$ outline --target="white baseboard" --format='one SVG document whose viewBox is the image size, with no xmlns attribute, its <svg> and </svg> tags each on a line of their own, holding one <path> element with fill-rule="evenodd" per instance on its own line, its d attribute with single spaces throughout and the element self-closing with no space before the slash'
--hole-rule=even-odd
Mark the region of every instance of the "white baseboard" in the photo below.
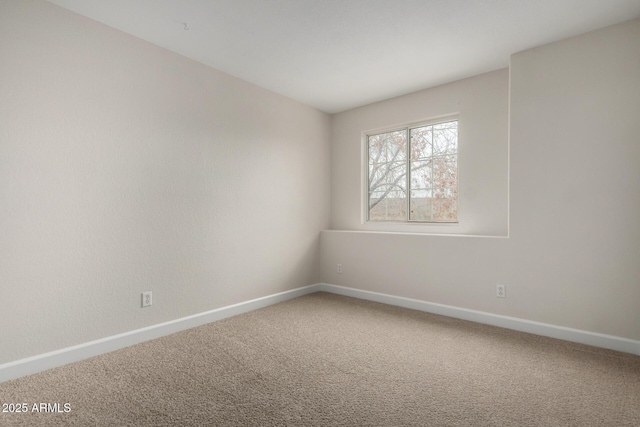
<svg viewBox="0 0 640 427">
<path fill-rule="evenodd" d="M 374 292 L 328 284 L 320 283 L 224 307 L 163 323 L 112 336 L 82 344 L 18 360 L 0 365 L 0 383 L 126 347 L 215 321 L 261 308 L 311 293 L 322 291 L 452 317 L 505 328 L 629 353 L 640 356 L 640 341 L 564 327 L 478 311 Z"/>
<path fill-rule="evenodd" d="M 500 327 L 589 345 L 634 354 L 640 356 L 640 341 L 609 335 L 575 329 L 506 316 L 499 315 L 413 299 L 323 283 L 319 285 L 318 290 L 341 295 L 427 312 Z"/>
<path fill-rule="evenodd" d="M 70 347 L 18 360 L 0 365 L 0 383 L 6 381 L 60 366 L 157 338 L 225 318 L 254 310 L 314 292 L 319 290 L 319 284 L 315 284 L 220 308 L 190 316 L 112 336 Z"/>
</svg>

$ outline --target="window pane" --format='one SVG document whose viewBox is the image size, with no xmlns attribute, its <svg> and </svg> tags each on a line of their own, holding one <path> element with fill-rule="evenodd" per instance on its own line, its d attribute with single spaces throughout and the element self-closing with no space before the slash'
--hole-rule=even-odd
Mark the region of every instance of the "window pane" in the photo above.
<svg viewBox="0 0 640 427">
<path fill-rule="evenodd" d="M 433 219 L 441 221 L 452 221 L 457 220 L 457 197 L 455 198 L 434 198 L 433 205 Z"/>
<path fill-rule="evenodd" d="M 410 129 L 411 141 L 410 151 L 411 155 L 410 161 L 410 205 L 409 220 L 416 221 L 451 221 L 457 219 L 457 121 L 436 124 Z"/>
<path fill-rule="evenodd" d="M 433 160 L 433 186 L 439 188 L 453 186 L 457 186 L 457 156 L 450 156 L 435 158 Z"/>
<path fill-rule="evenodd" d="M 433 150 L 434 156 L 450 154 L 457 154 L 457 146 L 458 140 L 457 136 L 458 132 L 458 121 L 453 121 L 451 122 L 441 123 L 433 126 Z"/>
<path fill-rule="evenodd" d="M 406 186 L 406 162 L 387 162 L 370 165 L 369 170 L 369 188 L 370 192 L 377 191 L 380 187 L 393 186 L 397 186 L 396 190 L 404 190 Z"/>
<path fill-rule="evenodd" d="M 374 197 L 372 196 L 370 200 L 369 220 L 376 221 L 395 220 L 402 221 L 406 220 L 406 197 L 404 192 L 398 191 L 390 191 L 384 194 L 384 197 Z"/>
<path fill-rule="evenodd" d="M 406 175 L 407 171 L 406 156 L 406 132 L 403 130 L 368 136 L 369 164 L 369 220 L 375 221 L 394 220 L 406 220 Z"/>
<path fill-rule="evenodd" d="M 422 127 L 416 128 L 410 130 L 411 138 L 411 160 L 425 159 L 432 157 L 432 126 L 426 126 Z"/>
<path fill-rule="evenodd" d="M 433 195 L 431 190 L 415 190 L 411 191 L 410 212 L 409 219 L 415 221 L 432 221 L 432 199 Z"/>
<path fill-rule="evenodd" d="M 426 161 L 412 161 L 411 164 L 410 176 L 411 178 L 410 183 L 412 191 L 414 189 L 433 188 L 432 167 L 432 160 Z"/>
<path fill-rule="evenodd" d="M 369 164 L 376 163 L 380 163 L 392 161 L 406 161 L 406 143 L 405 130 L 398 131 L 369 136 L 368 140 L 369 158 Z"/>
<path fill-rule="evenodd" d="M 433 194 L 433 197 L 437 199 L 451 198 L 453 199 L 457 198 L 457 188 L 455 187 L 447 187 L 445 188 L 436 188 L 432 190 Z"/>
</svg>

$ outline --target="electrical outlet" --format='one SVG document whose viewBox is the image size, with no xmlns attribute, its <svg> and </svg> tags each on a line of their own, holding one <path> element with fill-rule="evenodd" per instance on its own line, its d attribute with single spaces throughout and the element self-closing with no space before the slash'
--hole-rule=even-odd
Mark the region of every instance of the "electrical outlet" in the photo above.
<svg viewBox="0 0 640 427">
<path fill-rule="evenodd" d="M 342 274 L 343 273 L 343 269 L 342 264 L 337 264 L 337 272 L 338 274 Z"/>
<path fill-rule="evenodd" d="M 151 291 L 147 291 L 142 293 L 142 307 L 152 306 L 152 293 Z"/>
<path fill-rule="evenodd" d="M 501 284 L 497 284 L 496 287 L 496 296 L 500 298 L 506 298 L 506 285 Z"/>
</svg>

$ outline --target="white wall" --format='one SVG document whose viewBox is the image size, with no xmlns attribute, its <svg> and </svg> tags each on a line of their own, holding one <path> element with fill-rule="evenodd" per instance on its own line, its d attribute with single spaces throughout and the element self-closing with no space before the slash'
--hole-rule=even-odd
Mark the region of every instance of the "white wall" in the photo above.
<svg viewBox="0 0 640 427">
<path fill-rule="evenodd" d="M 329 226 L 329 119 L 327 115 L 57 7 L 44 1 L 0 1 L 0 326 L 0 364 L 289 289 L 319 282 L 319 231 Z M 154 306 L 140 309 L 140 292 L 153 290 Z"/>
<path fill-rule="evenodd" d="M 508 70 L 504 69 L 340 113 L 332 116 L 332 229 L 395 231 L 406 231 L 439 234 L 452 234 L 506 236 L 508 232 Z M 459 114 L 459 152 L 458 159 L 459 181 L 459 199 L 458 224 L 435 225 L 431 224 L 402 225 L 381 222 L 373 223 L 363 223 L 362 196 L 365 188 L 364 175 L 361 168 L 363 132 L 413 123 L 452 114 Z"/>
<path fill-rule="evenodd" d="M 322 280 L 327 283 L 373 291 L 633 339 L 640 340 L 640 222 L 637 217 L 640 210 L 640 19 L 513 55 L 510 70 L 510 238 L 456 237 L 362 232 L 357 208 L 359 177 L 346 170 L 360 171 L 359 130 L 401 120 L 397 114 L 407 114 L 410 122 L 415 94 L 336 115 L 332 151 L 333 228 L 348 230 L 322 232 Z M 495 298 L 495 283 L 507 284 L 507 299 Z M 336 263 L 343 263 L 344 274 L 336 274 Z M 437 90 L 455 92 L 455 83 Z M 437 99 L 447 99 L 437 91 Z"/>
<path fill-rule="evenodd" d="M 640 340 L 640 222 L 636 219 L 640 208 L 640 120 L 640 20 L 633 21 L 512 56 L 510 96 L 506 69 L 345 112 L 332 117 L 41 1 L 0 1 L 0 326 L 0 364 L 316 282 L 331 283 Z M 457 226 L 416 226 L 416 234 L 380 234 L 360 223 L 360 132 L 454 112 L 461 115 L 461 223 Z M 140 309 L 140 291 L 154 291 L 154 306 Z M 510 165 L 506 160 L 507 99 L 510 103 Z M 507 236 L 507 166 L 510 170 L 510 228 Z M 495 283 L 507 283 L 507 299 L 495 299 Z M 344 274 L 334 273 L 337 262 L 344 264 Z M 467 234 L 451 238 L 437 233 Z"/>
</svg>

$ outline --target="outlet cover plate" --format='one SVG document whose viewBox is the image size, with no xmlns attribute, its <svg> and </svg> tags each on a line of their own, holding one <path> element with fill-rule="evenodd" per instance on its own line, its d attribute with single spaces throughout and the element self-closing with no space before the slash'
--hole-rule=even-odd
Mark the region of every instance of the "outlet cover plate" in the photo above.
<svg viewBox="0 0 640 427">
<path fill-rule="evenodd" d="M 142 307 L 147 307 L 152 305 L 152 293 L 151 291 L 147 291 L 142 293 Z"/>
</svg>

